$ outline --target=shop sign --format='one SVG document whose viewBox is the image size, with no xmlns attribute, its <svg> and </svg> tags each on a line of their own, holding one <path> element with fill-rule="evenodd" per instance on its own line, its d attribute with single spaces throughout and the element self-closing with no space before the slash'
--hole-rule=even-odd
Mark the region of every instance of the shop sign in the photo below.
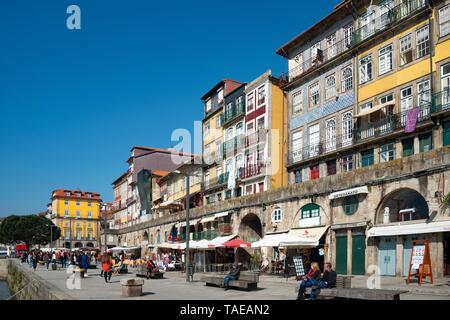
<svg viewBox="0 0 450 320">
<path fill-rule="evenodd" d="M 359 194 L 367 194 L 369 193 L 367 185 L 363 187 L 360 187 L 346 190 L 332 193 L 329 197 L 330 200 L 347 197 Z"/>
</svg>

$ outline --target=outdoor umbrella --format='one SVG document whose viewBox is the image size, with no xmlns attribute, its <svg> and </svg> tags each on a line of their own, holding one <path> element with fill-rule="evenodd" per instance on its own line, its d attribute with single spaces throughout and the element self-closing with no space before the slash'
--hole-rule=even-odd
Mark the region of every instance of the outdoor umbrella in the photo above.
<svg viewBox="0 0 450 320">
<path fill-rule="evenodd" d="M 249 242 L 244 241 L 239 239 L 233 239 L 235 240 L 228 241 L 223 244 L 225 247 L 234 248 L 242 248 L 251 247 L 251 243 Z"/>
</svg>

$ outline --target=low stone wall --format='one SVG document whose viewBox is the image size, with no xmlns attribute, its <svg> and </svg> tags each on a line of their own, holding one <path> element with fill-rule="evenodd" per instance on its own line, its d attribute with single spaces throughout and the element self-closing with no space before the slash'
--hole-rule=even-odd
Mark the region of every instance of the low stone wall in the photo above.
<svg viewBox="0 0 450 320">
<path fill-rule="evenodd" d="M 16 294 L 14 297 L 15 300 L 70 300 L 71 297 L 46 282 L 40 277 L 30 271 L 25 269 L 17 260 L 13 259 L 6 260 L 7 270 L 7 275 L 6 279 L 12 294 Z"/>
</svg>

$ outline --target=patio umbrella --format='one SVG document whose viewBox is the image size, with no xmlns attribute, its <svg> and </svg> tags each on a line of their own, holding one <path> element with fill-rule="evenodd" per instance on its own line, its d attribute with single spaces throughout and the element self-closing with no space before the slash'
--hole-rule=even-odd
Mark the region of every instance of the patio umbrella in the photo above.
<svg viewBox="0 0 450 320">
<path fill-rule="evenodd" d="M 234 248 L 242 248 L 251 247 L 251 243 L 249 242 L 244 241 L 240 239 L 233 239 L 235 240 L 228 241 L 223 244 L 225 247 Z"/>
</svg>

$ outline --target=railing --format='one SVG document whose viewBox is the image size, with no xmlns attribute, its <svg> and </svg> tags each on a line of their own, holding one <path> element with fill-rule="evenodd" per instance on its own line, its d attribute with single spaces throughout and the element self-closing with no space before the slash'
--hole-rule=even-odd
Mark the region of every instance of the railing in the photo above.
<svg viewBox="0 0 450 320">
<path fill-rule="evenodd" d="M 265 164 L 263 163 L 260 163 L 256 164 L 252 164 L 245 167 L 242 171 L 242 179 L 245 179 L 258 176 L 265 173 Z"/>
<path fill-rule="evenodd" d="M 243 135 L 239 135 L 223 143 L 223 155 L 227 155 L 234 154 L 240 149 L 244 147 L 245 141 L 245 136 Z"/>
<path fill-rule="evenodd" d="M 233 106 L 229 109 L 224 112 L 221 116 L 221 125 L 223 126 L 225 125 L 236 118 L 241 115 L 245 115 L 245 103 L 243 102 L 238 105 L 233 104 Z"/>
<path fill-rule="evenodd" d="M 126 204 L 127 206 L 135 201 L 136 201 L 136 197 L 134 195 L 132 196 L 126 200 Z"/>
<path fill-rule="evenodd" d="M 353 131 L 355 142 L 375 137 L 386 135 L 391 133 L 406 126 L 406 121 L 407 115 L 409 111 L 402 111 L 404 112 L 389 115 L 378 121 L 369 123 L 362 124 Z M 418 116 L 417 123 L 423 122 L 431 117 L 431 107 L 430 103 L 426 103 L 419 107 L 419 112 Z"/>
<path fill-rule="evenodd" d="M 404 19 L 423 8 L 427 6 L 427 0 L 408 0 L 395 7 L 391 9 L 386 13 L 382 15 L 377 17 L 373 14 L 373 19 L 367 24 L 354 31 L 352 38 L 352 47 L 357 45 L 381 31 L 385 30 L 389 28 L 394 24 Z"/>
<path fill-rule="evenodd" d="M 219 176 L 209 180 L 210 181 L 205 181 L 205 190 L 208 190 L 213 188 L 218 187 L 227 183 L 228 181 L 229 172 L 225 173 L 224 173 Z"/>
<path fill-rule="evenodd" d="M 353 137 L 352 133 L 347 134 L 349 135 L 332 136 L 316 143 L 310 144 L 300 149 L 295 151 L 291 150 L 287 157 L 287 164 L 290 165 L 298 162 L 303 161 L 324 155 L 328 153 L 331 153 L 339 149 L 353 145 Z"/>
<path fill-rule="evenodd" d="M 211 240 L 219 236 L 219 232 L 216 230 L 205 230 L 205 231 L 193 233 L 193 239 L 194 241 L 205 240 Z"/>
<path fill-rule="evenodd" d="M 449 87 L 445 90 L 437 93 L 432 96 L 432 107 L 431 113 L 436 113 L 450 109 L 450 87 Z"/>
<path fill-rule="evenodd" d="M 204 155 L 204 162 L 206 165 L 217 164 L 221 164 L 223 159 L 223 154 L 220 149 L 220 151 L 218 152 L 214 152 L 216 151 Z"/>
<path fill-rule="evenodd" d="M 267 130 L 266 129 L 262 129 L 250 134 L 245 137 L 246 139 L 246 144 L 245 142 L 246 147 L 249 147 L 257 144 L 262 143 L 266 141 Z"/>
</svg>

